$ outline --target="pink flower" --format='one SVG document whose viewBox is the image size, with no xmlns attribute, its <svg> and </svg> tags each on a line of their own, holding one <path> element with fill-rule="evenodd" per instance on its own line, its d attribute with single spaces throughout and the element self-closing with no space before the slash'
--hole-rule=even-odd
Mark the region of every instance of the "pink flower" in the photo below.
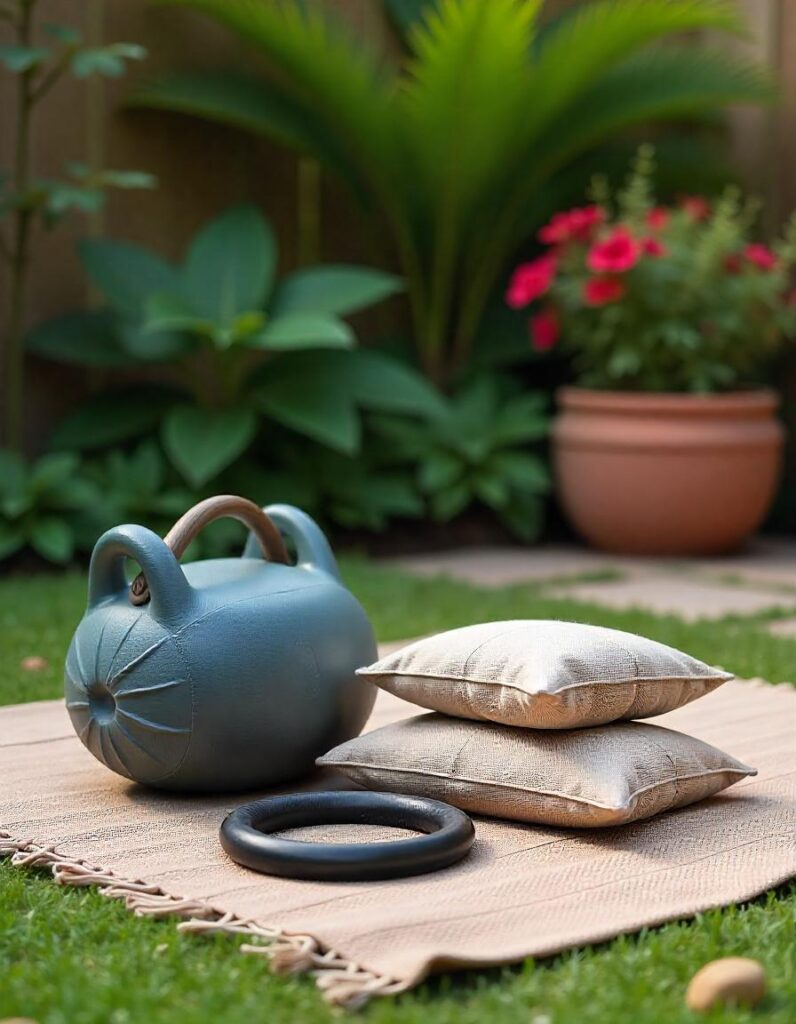
<svg viewBox="0 0 796 1024">
<path fill-rule="evenodd" d="M 670 217 L 670 213 L 668 209 L 664 207 L 655 207 L 648 212 L 646 220 L 647 226 L 653 230 L 658 231 L 665 229 L 667 227 Z"/>
<path fill-rule="evenodd" d="M 698 196 L 684 195 L 680 200 L 680 208 L 690 216 L 695 221 L 704 221 L 710 216 L 710 205 L 704 197 Z"/>
<path fill-rule="evenodd" d="M 556 270 L 556 264 L 555 255 L 547 254 L 533 261 L 519 265 L 514 272 L 510 281 L 505 297 L 507 305 L 513 309 L 519 309 L 529 304 L 546 293 L 553 281 Z"/>
<path fill-rule="evenodd" d="M 746 246 L 743 252 L 744 256 L 748 262 L 760 269 L 768 271 L 775 269 L 777 265 L 777 256 L 767 246 L 756 243 L 751 243 Z"/>
<path fill-rule="evenodd" d="M 625 283 L 617 277 L 597 277 L 588 279 L 584 285 L 583 296 L 587 305 L 595 307 L 605 305 L 619 300 L 625 295 Z"/>
<path fill-rule="evenodd" d="M 641 246 L 625 227 L 617 227 L 609 236 L 602 241 L 595 243 L 590 249 L 587 256 L 587 264 L 589 269 L 597 273 L 622 273 L 632 268 L 637 262 L 641 253 Z"/>
<path fill-rule="evenodd" d="M 531 317 L 529 323 L 532 348 L 538 352 L 548 351 L 556 345 L 560 334 L 560 326 L 556 310 L 549 308 Z"/>
<path fill-rule="evenodd" d="M 555 245 L 564 243 L 572 240 L 589 241 L 594 231 L 605 219 L 605 211 L 596 204 L 555 214 L 549 223 L 540 229 L 538 237 L 543 244 Z"/>
<path fill-rule="evenodd" d="M 652 237 L 647 237 L 641 240 L 642 251 L 647 255 L 657 258 L 665 256 L 667 251 L 665 246 L 659 240 Z"/>
</svg>

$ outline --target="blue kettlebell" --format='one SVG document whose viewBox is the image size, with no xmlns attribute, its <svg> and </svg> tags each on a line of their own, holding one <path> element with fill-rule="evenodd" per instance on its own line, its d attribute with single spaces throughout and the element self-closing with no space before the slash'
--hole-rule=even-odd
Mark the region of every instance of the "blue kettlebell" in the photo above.
<svg viewBox="0 0 796 1024">
<path fill-rule="evenodd" d="M 237 791 L 285 783 L 311 772 L 316 756 L 360 732 L 373 706 L 376 689 L 356 676 L 355 670 L 376 660 L 374 632 L 362 607 L 342 583 L 328 542 L 315 522 L 298 508 L 276 504 L 263 510 L 243 497 L 219 496 L 201 502 L 182 517 L 164 539 L 140 525 L 123 525 L 107 531 L 97 542 L 91 559 L 87 610 L 73 637 L 66 660 L 65 683 L 66 706 L 80 739 L 96 758 L 118 774 L 154 787 L 178 791 Z M 243 557 L 197 561 L 182 567 L 178 560 L 200 529 L 218 516 L 233 516 L 252 529 Z M 133 559 L 142 570 L 130 586 L 125 576 L 125 559 Z M 283 536 L 292 542 L 297 554 L 296 564 L 290 564 Z"/>
</svg>

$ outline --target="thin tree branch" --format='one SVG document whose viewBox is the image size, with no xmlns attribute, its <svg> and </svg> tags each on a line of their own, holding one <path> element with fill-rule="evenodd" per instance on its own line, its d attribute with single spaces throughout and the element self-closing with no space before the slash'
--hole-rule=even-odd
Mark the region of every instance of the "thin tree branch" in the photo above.
<svg viewBox="0 0 796 1024">
<path fill-rule="evenodd" d="M 58 59 L 52 66 L 32 91 L 31 101 L 34 105 L 39 102 L 59 79 L 66 70 L 72 57 L 78 48 L 74 46 L 70 46 L 64 50 Z"/>
</svg>

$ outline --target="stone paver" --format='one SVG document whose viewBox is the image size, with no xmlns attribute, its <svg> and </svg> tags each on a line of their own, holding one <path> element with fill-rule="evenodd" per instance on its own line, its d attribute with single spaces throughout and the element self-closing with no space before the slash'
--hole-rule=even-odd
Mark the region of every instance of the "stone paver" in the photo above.
<svg viewBox="0 0 796 1024">
<path fill-rule="evenodd" d="M 774 620 L 766 626 L 768 630 L 772 635 L 788 638 L 796 639 L 796 618 Z"/>
<path fill-rule="evenodd" d="M 672 614 L 689 621 L 700 619 L 716 619 L 731 615 L 750 615 L 775 608 L 796 609 L 796 593 L 785 593 L 734 585 L 728 585 L 696 579 L 691 575 L 658 572 L 645 578 L 623 580 L 600 583 L 582 583 L 555 587 L 553 592 L 561 596 L 618 609 L 640 608 L 659 614 Z"/>
<path fill-rule="evenodd" d="M 730 577 L 759 585 L 781 585 L 785 587 L 792 587 L 796 592 L 796 540 L 777 537 L 759 537 L 750 542 L 744 550 L 735 555 L 718 557 L 713 559 L 698 559 L 687 563 L 690 569 L 703 575 L 717 579 Z"/>
<path fill-rule="evenodd" d="M 614 555 L 571 545 L 561 545 L 532 548 L 470 548 L 392 560 L 390 564 L 423 577 L 442 575 L 488 588 L 527 582 L 546 584 L 551 593 L 619 609 L 638 607 L 660 614 L 674 614 L 688 620 L 714 619 L 729 615 L 751 615 L 775 608 L 796 611 L 796 540 L 766 537 L 753 539 L 742 553 L 711 559 L 657 559 Z M 771 631 L 777 635 L 796 635 L 796 618 L 772 623 Z M 583 578 L 601 573 L 616 573 L 619 578 L 602 580 Z"/>
<path fill-rule="evenodd" d="M 431 554 L 390 559 L 390 565 L 423 577 L 444 575 L 480 586 L 503 586 L 522 582 L 579 576 L 599 572 L 616 570 L 624 574 L 648 573 L 654 564 L 650 560 L 610 554 L 577 547 L 562 546 L 531 548 L 467 548 Z"/>
</svg>

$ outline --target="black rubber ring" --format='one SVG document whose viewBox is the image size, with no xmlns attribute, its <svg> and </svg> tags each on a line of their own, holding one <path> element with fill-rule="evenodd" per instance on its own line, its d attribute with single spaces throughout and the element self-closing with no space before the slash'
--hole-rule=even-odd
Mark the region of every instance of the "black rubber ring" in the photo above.
<svg viewBox="0 0 796 1024">
<path fill-rule="evenodd" d="M 364 881 L 394 878 L 434 871 L 449 866 L 466 856 L 474 842 L 474 828 L 471 820 L 465 813 L 442 802 L 426 798 L 368 791 L 333 791 L 300 793 L 263 799 L 239 807 L 225 818 L 220 830 L 221 846 L 233 860 L 258 872 L 298 879 L 333 881 Z M 272 833 L 300 827 L 327 824 L 375 824 L 413 830 L 427 834 L 396 841 L 348 844 L 308 843 L 276 837 Z"/>
</svg>

